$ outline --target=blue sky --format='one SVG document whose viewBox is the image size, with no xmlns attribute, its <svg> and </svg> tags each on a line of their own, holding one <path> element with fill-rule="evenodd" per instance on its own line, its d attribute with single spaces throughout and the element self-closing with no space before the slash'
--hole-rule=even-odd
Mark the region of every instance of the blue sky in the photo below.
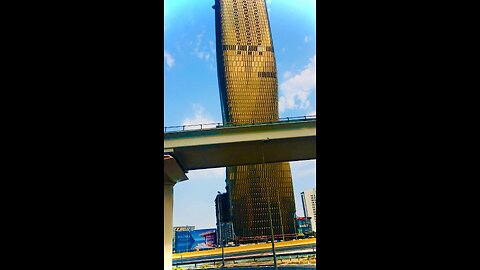
<svg viewBox="0 0 480 270">
<path fill-rule="evenodd" d="M 171 126 L 187 124 L 222 122 L 216 67 L 214 11 L 211 7 L 215 0 L 165 0 L 164 29 L 164 126 Z M 310 115 L 316 115 L 316 53 L 315 0 L 266 0 L 275 51 L 279 88 L 279 101 L 280 117 Z M 225 168 L 192 171 L 187 174 L 190 180 L 176 184 L 174 188 L 174 226 L 194 225 L 198 228 L 215 228 L 215 216 L 214 201 L 217 191 L 225 192 Z M 296 203 L 297 215 L 303 216 L 300 196 L 300 192 L 315 187 L 316 160 L 291 162 L 292 173 Z"/>
</svg>

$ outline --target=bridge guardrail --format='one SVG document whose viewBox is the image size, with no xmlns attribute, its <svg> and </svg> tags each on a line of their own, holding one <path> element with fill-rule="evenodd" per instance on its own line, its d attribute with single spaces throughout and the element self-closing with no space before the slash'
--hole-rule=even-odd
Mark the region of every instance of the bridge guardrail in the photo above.
<svg viewBox="0 0 480 270">
<path fill-rule="evenodd" d="M 240 123 L 236 122 L 220 123 L 214 123 L 196 124 L 188 125 L 174 126 L 164 127 L 164 133 L 171 132 L 178 132 L 194 130 L 201 130 L 218 128 L 222 127 L 243 126 L 254 125 L 267 124 L 285 122 L 291 122 L 304 121 L 314 119 L 316 119 L 316 115 L 309 115 L 307 116 L 283 117 L 276 121 L 256 122 L 253 120 L 249 122 L 244 122 Z"/>
</svg>

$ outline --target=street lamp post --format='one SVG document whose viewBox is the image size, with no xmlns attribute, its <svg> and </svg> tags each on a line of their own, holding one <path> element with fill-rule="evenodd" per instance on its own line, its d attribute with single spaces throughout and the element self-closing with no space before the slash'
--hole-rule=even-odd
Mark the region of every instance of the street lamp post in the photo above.
<svg viewBox="0 0 480 270">
<path fill-rule="evenodd" d="M 267 197 L 268 209 L 270 226 L 271 236 L 272 249 L 274 264 L 274 269 L 277 270 L 278 270 L 277 264 L 277 260 L 275 251 L 274 238 L 274 234 L 272 216 L 270 204 L 270 189 L 267 189 Z M 263 167 L 263 171 L 266 172 L 265 167 L 265 161 L 263 147 L 263 142 L 261 146 L 262 155 Z M 267 140 L 261 141 L 264 142 L 268 142 L 268 138 Z"/>
<path fill-rule="evenodd" d="M 220 196 L 217 196 L 218 200 L 217 201 L 217 220 L 219 228 L 220 243 L 222 251 L 222 268 L 225 267 L 224 254 L 223 238 L 221 225 L 220 216 L 220 209 L 219 209 L 221 198 Z M 221 193 L 218 191 L 216 192 L 220 195 Z"/>
<path fill-rule="evenodd" d="M 285 241 L 285 237 L 283 225 L 283 220 L 281 211 L 281 207 L 280 203 L 279 192 L 277 188 L 277 193 L 278 207 L 280 219 L 281 230 L 282 234 L 282 240 Z"/>
<path fill-rule="evenodd" d="M 268 192 L 267 203 L 268 201 L 268 207 L 270 226 L 271 232 L 271 236 L 272 250 L 274 262 L 274 267 L 276 270 L 278 269 L 277 264 L 275 249 L 274 242 L 274 234 L 272 218 L 271 210 L 270 205 L 270 192 Z"/>
<path fill-rule="evenodd" d="M 294 213 L 293 218 L 294 216 L 293 220 L 294 218 L 294 223 L 295 235 L 295 239 L 298 240 L 297 234 L 298 236 L 298 231 L 296 225 L 296 213 Z"/>
</svg>

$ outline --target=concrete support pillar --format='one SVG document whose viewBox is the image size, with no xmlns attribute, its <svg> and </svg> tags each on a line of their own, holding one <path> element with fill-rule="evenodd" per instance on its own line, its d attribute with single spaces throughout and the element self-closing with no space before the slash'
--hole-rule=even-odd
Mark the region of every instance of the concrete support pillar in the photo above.
<svg viewBox="0 0 480 270">
<path fill-rule="evenodd" d="M 173 222 L 173 187 L 177 182 L 188 180 L 188 178 L 185 174 L 185 172 L 172 156 L 168 154 L 164 154 L 164 270 L 172 270 L 172 250 Z"/>
<path fill-rule="evenodd" d="M 172 270 L 172 253 L 173 249 L 172 248 L 173 226 L 173 188 L 174 184 L 165 181 L 164 184 L 164 270 Z"/>
</svg>

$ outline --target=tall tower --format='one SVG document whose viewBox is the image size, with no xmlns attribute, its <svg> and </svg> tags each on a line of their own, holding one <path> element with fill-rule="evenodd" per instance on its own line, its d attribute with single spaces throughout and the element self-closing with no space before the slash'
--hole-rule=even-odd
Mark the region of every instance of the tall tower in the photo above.
<svg viewBox="0 0 480 270">
<path fill-rule="evenodd" d="M 265 0 L 215 0 L 216 50 L 218 75 L 223 123 L 241 123 L 277 121 L 279 117 L 278 106 L 278 85 L 274 51 Z M 268 208 L 268 200 L 270 200 L 274 232 L 277 236 L 295 234 L 295 205 L 290 167 L 288 162 L 228 167 L 226 179 L 227 189 L 230 195 L 232 211 L 232 218 L 235 234 L 241 241 L 269 235 L 270 231 Z M 252 151 L 261 151 L 261 149 L 252 149 Z"/>
<path fill-rule="evenodd" d="M 316 232 L 316 203 L 316 188 L 312 188 L 314 189 L 302 192 L 301 193 L 301 197 L 303 206 L 304 214 L 305 217 L 310 217 L 312 218 L 311 222 L 312 226 L 312 230 Z"/>
</svg>

